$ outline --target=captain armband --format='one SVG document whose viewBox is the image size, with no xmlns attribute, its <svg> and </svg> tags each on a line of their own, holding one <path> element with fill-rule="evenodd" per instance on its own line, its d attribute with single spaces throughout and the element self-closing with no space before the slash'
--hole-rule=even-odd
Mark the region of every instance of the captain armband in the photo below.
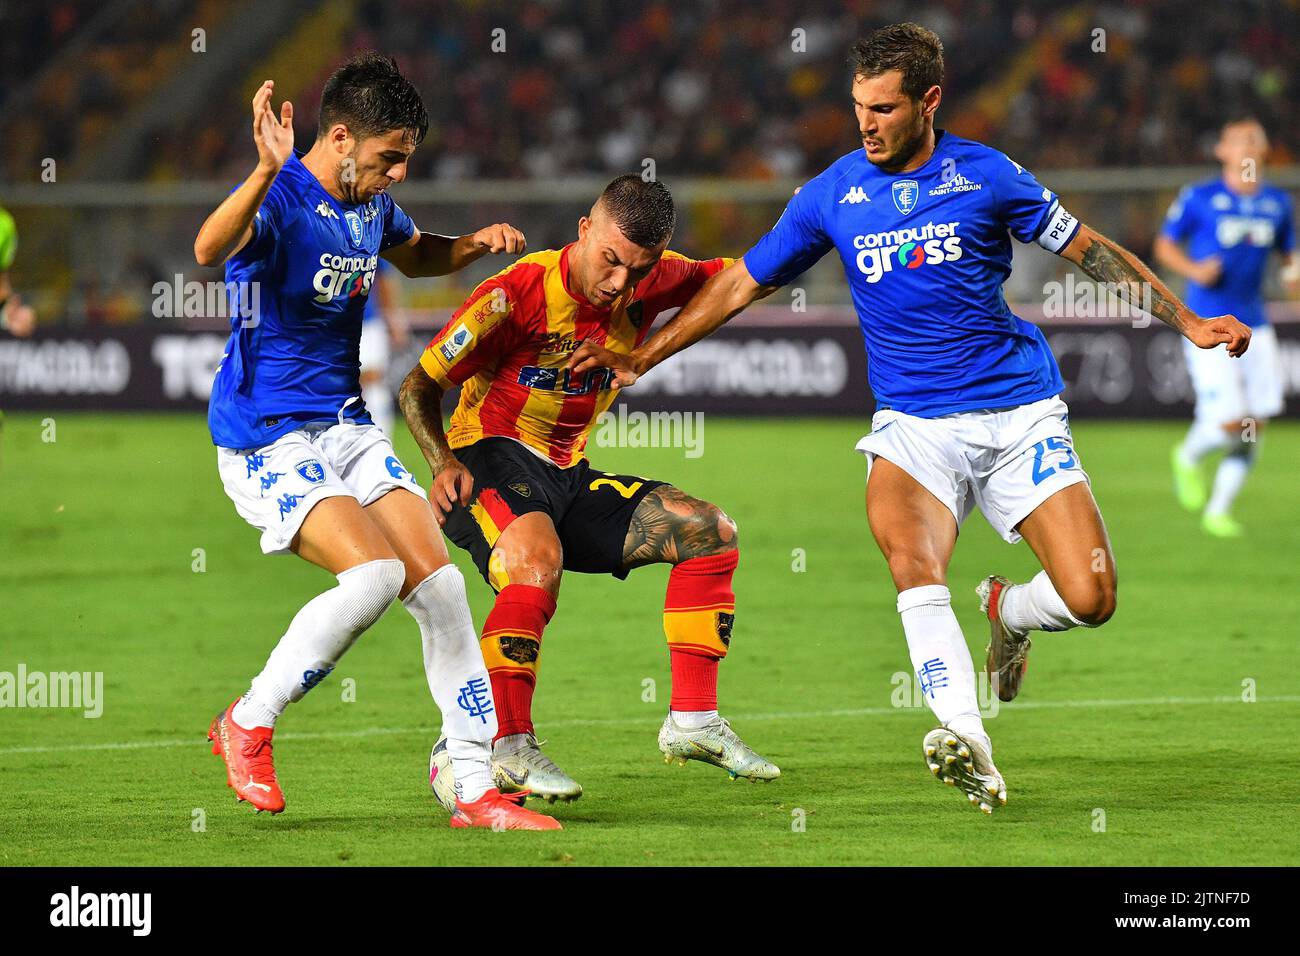
<svg viewBox="0 0 1300 956">
<path fill-rule="evenodd" d="M 1079 221 L 1062 206 L 1058 200 L 1054 200 L 1045 225 L 1036 240 L 1038 245 L 1050 252 L 1059 254 L 1074 236 L 1079 227 Z"/>
</svg>

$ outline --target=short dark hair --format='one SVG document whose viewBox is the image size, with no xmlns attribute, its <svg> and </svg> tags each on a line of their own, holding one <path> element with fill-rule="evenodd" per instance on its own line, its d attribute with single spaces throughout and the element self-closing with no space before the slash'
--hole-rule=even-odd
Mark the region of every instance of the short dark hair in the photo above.
<svg viewBox="0 0 1300 956">
<path fill-rule="evenodd" d="M 944 74 L 943 44 L 935 33 L 915 23 L 905 22 L 879 28 L 855 43 L 851 49 L 849 61 L 855 76 L 876 77 L 892 70 L 899 70 L 902 75 L 901 88 L 903 93 L 913 100 L 920 100 L 931 87 L 942 85 Z"/>
<path fill-rule="evenodd" d="M 413 131 L 416 146 L 424 139 L 430 122 L 419 92 L 401 73 L 395 60 L 373 51 L 365 51 L 352 57 L 329 76 L 322 90 L 317 139 L 324 137 L 335 123 L 343 123 L 358 140 L 400 129 Z"/>
<path fill-rule="evenodd" d="M 640 175 L 628 174 L 618 177 L 608 184 L 597 202 L 602 204 L 628 240 L 644 248 L 654 248 L 670 237 L 675 229 L 675 206 L 669 190 L 658 180 L 645 181 Z"/>
</svg>

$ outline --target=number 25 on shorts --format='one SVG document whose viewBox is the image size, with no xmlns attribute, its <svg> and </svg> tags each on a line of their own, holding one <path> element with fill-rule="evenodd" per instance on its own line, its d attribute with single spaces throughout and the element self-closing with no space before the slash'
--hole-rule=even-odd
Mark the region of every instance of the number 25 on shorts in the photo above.
<svg viewBox="0 0 1300 956">
<path fill-rule="evenodd" d="M 1069 443 L 1064 438 L 1052 437 L 1038 443 L 1032 447 L 1034 457 L 1031 475 L 1034 485 L 1038 485 L 1056 472 L 1075 468 L 1078 462 Z M 1049 452 L 1065 452 L 1064 460 L 1055 464 L 1044 465 L 1044 457 Z"/>
</svg>

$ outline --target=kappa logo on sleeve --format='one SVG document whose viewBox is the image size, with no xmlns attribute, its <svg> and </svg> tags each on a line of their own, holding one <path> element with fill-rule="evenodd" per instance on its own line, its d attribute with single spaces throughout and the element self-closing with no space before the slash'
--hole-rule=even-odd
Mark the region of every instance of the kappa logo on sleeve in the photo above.
<svg viewBox="0 0 1300 956">
<path fill-rule="evenodd" d="M 464 322 L 461 322 L 447 337 L 439 346 L 439 351 L 445 361 L 449 363 L 454 361 L 459 354 L 473 341 L 474 337 L 473 333 Z"/>
</svg>

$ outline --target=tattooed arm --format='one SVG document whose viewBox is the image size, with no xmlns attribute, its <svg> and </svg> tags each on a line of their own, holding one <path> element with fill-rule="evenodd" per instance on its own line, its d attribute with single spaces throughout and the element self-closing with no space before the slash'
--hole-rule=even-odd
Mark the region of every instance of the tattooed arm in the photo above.
<svg viewBox="0 0 1300 956">
<path fill-rule="evenodd" d="M 1230 315 L 1202 319 L 1186 307 L 1143 262 L 1130 252 L 1081 223 L 1075 236 L 1060 254 L 1096 281 L 1109 284 L 1111 289 L 1124 300 L 1145 310 L 1183 335 L 1200 348 L 1209 349 L 1225 343 L 1230 356 L 1238 357 L 1246 351 L 1251 337 L 1250 329 Z"/>
<path fill-rule="evenodd" d="M 695 557 L 720 554 L 736 549 L 737 531 L 735 523 L 715 505 L 691 497 L 671 485 L 662 485 L 649 492 L 635 510 L 627 532 L 623 553 L 624 567 L 631 568 L 654 563 L 677 563 Z"/>
<path fill-rule="evenodd" d="M 513 255 L 526 251 L 526 240 L 522 232 L 507 223 L 498 223 L 456 238 L 423 232 L 416 228 L 409 240 L 386 250 L 381 255 L 409 278 L 445 276 L 458 271 L 488 253 Z"/>
<path fill-rule="evenodd" d="M 473 479 L 468 470 L 454 456 L 448 444 L 442 421 L 441 403 L 443 391 L 440 385 L 418 364 L 407 376 L 400 387 L 398 399 L 402 413 L 433 474 L 429 499 L 440 526 L 444 526 L 446 518 L 456 503 L 467 505 L 472 497 Z"/>
<path fill-rule="evenodd" d="M 644 373 L 678 352 L 710 334 L 754 302 L 775 292 L 780 286 L 761 286 L 752 278 L 743 259 L 737 259 L 731 265 L 710 277 L 695 295 L 658 331 L 629 354 L 619 354 L 588 341 L 581 344 L 566 363 L 572 375 L 580 375 L 591 369 L 608 368 L 614 371 L 614 388 L 630 387 Z"/>
</svg>

